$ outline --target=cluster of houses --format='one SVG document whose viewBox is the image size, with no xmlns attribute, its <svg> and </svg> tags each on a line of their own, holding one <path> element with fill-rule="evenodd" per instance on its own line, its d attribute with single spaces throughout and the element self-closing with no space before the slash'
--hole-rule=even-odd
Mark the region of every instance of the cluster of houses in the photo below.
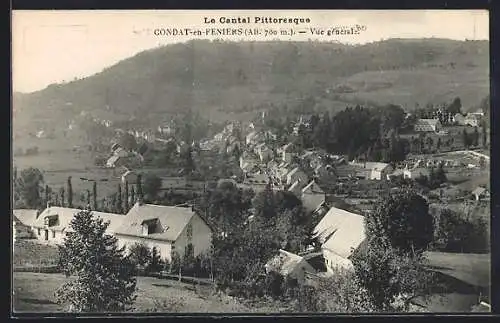
<svg viewBox="0 0 500 323">
<path fill-rule="evenodd" d="M 111 156 L 107 159 L 106 163 L 106 167 L 110 168 L 114 168 L 122 166 L 127 166 L 131 167 L 140 165 L 144 160 L 143 156 L 138 153 L 134 151 L 129 151 L 120 146 L 120 145 L 116 143 L 111 146 Z"/>
<path fill-rule="evenodd" d="M 424 118 L 418 119 L 414 125 L 414 130 L 417 132 L 439 132 L 443 129 L 443 124 L 455 124 L 463 126 L 479 127 L 481 119 L 484 115 L 484 111 L 479 110 L 475 112 L 470 112 L 465 115 L 458 113 L 446 119 L 446 122 L 443 122 L 443 118 L 439 113 L 434 114 L 432 118 Z"/>
</svg>

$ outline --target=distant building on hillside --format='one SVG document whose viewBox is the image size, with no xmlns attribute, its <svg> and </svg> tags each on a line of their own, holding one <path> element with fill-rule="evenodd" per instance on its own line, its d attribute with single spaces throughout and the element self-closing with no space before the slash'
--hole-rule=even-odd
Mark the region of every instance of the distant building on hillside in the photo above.
<svg viewBox="0 0 500 323">
<path fill-rule="evenodd" d="M 442 126 L 439 120 L 437 119 L 418 119 L 415 124 L 414 126 L 414 130 L 418 132 L 437 132 L 441 130 Z"/>
</svg>

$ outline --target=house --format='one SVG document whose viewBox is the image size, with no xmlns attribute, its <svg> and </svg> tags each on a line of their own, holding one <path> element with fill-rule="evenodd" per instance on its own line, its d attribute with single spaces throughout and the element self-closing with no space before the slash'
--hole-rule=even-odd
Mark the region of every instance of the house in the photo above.
<svg viewBox="0 0 500 323">
<path fill-rule="evenodd" d="M 206 222 L 189 207 L 162 206 L 158 205 L 144 204 L 137 202 L 130 210 L 126 216 L 121 216 L 127 219 L 116 229 L 114 233 L 118 240 L 119 245 L 127 248 L 136 243 L 143 243 L 150 248 L 155 247 L 159 253 L 161 258 L 171 261 L 172 252 L 176 252 L 182 257 L 188 249 L 192 256 L 196 256 L 208 251 L 211 245 L 212 231 Z"/>
<path fill-rule="evenodd" d="M 34 209 L 12 209 L 13 223 L 13 234 L 14 242 L 16 238 L 30 238 L 34 237 L 34 233 L 31 228 L 34 221 L 39 213 L 39 211 Z"/>
<path fill-rule="evenodd" d="M 266 162 L 271 160 L 273 156 L 273 152 L 265 143 L 261 143 L 256 146 L 254 150 L 257 155 L 258 155 L 261 162 Z"/>
<path fill-rule="evenodd" d="M 372 180 L 378 180 L 387 179 L 389 174 L 391 173 L 393 169 L 390 165 L 386 163 L 376 162 L 365 162 L 361 163 L 355 162 L 351 162 L 350 164 L 355 167 L 359 168 L 356 175 Z"/>
<path fill-rule="evenodd" d="M 390 165 L 386 163 L 374 162 L 368 162 L 370 163 L 366 163 L 367 167 L 371 169 L 369 179 L 374 180 L 383 180 L 387 179 L 389 174 L 393 171 L 393 169 Z"/>
<path fill-rule="evenodd" d="M 388 175 L 388 179 L 391 180 L 395 179 L 399 177 L 405 178 L 404 177 L 404 169 L 397 169 L 392 172 L 392 173 Z"/>
<path fill-rule="evenodd" d="M 289 185 L 290 185 L 295 182 L 298 181 L 301 183 L 306 183 L 308 180 L 308 176 L 298 167 L 296 167 L 286 174 L 286 184 Z"/>
<path fill-rule="evenodd" d="M 246 135 L 245 140 L 246 144 L 249 145 L 253 145 L 257 143 L 261 138 L 260 134 L 256 131 L 253 131 Z"/>
<path fill-rule="evenodd" d="M 285 277 L 296 279 L 298 284 L 303 285 L 306 281 L 306 277 L 307 273 L 315 274 L 316 270 L 302 257 L 293 253 L 288 252 L 284 250 L 280 249 L 277 255 L 271 258 L 265 265 L 266 273 L 275 272 L 280 274 Z"/>
<path fill-rule="evenodd" d="M 479 121 L 480 121 L 478 116 L 474 114 L 470 114 L 470 113 L 465 117 L 464 121 L 464 125 L 469 125 L 467 126 L 475 127 L 479 126 Z"/>
<path fill-rule="evenodd" d="M 283 146 L 278 149 L 278 153 L 281 157 L 282 161 L 285 162 L 290 163 L 294 154 L 294 147 L 293 143 L 289 143 Z"/>
<path fill-rule="evenodd" d="M 487 189 L 479 186 L 480 187 L 478 187 L 472 191 L 472 195 L 474 196 L 476 201 L 478 201 L 483 198 L 489 198 L 489 193 Z"/>
<path fill-rule="evenodd" d="M 403 172 L 403 178 L 408 179 L 415 179 L 423 176 L 427 176 L 428 177 L 430 173 L 428 169 L 427 168 L 419 167 L 415 167 L 417 168 L 408 169 L 404 169 Z"/>
<path fill-rule="evenodd" d="M 438 119 L 418 119 L 415 124 L 414 126 L 414 130 L 418 132 L 438 132 L 443 127 Z"/>
<path fill-rule="evenodd" d="M 38 215 L 32 223 L 31 228 L 35 233 L 35 237 L 40 241 L 48 244 L 55 245 L 60 244 L 63 240 L 67 232 L 71 231 L 69 225 L 76 213 L 83 211 L 80 209 L 61 207 L 54 207 L 49 205 L 45 210 Z M 114 231 L 124 218 L 124 216 L 119 214 L 108 213 L 92 211 L 93 215 L 105 221 L 109 221 L 109 225 L 106 232 L 113 235 Z"/>
<path fill-rule="evenodd" d="M 471 115 L 474 115 L 482 117 L 483 115 L 484 117 L 484 111 L 481 109 L 477 109 L 476 111 L 468 113 Z"/>
<path fill-rule="evenodd" d="M 301 193 L 301 197 L 302 203 L 304 207 L 307 211 L 312 213 L 321 207 L 325 202 L 326 197 L 325 193 L 317 184 L 314 180 L 307 185 L 302 189 Z"/>
<path fill-rule="evenodd" d="M 332 207 L 321 220 L 314 229 L 314 236 L 319 241 L 327 269 L 330 273 L 334 268 L 339 268 L 351 270 L 353 267 L 350 257 L 354 250 L 358 249 L 365 239 L 364 219 L 361 215 L 349 212 L 338 208 Z"/>
</svg>

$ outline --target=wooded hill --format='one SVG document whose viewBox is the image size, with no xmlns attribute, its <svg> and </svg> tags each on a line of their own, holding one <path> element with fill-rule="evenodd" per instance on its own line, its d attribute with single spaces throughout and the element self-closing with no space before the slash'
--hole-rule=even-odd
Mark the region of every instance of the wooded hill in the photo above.
<svg viewBox="0 0 500 323">
<path fill-rule="evenodd" d="M 449 102 L 456 96 L 460 97 L 465 110 L 477 105 L 489 92 L 489 46 L 487 41 L 458 41 L 439 39 L 412 40 L 392 39 L 384 41 L 355 46 L 336 43 L 304 42 L 214 42 L 198 40 L 182 44 L 176 44 L 142 52 L 118 63 L 93 76 L 63 84 L 54 84 L 43 90 L 28 94 L 17 93 L 13 96 L 15 127 L 25 127 L 35 120 L 40 123 L 68 119 L 84 110 L 98 117 L 115 121 L 136 119 L 137 123 L 154 126 L 174 113 L 186 111 L 189 107 L 212 120 L 246 118 L 256 110 L 283 104 L 292 105 L 301 98 L 312 96 L 317 100 L 314 109 L 334 112 L 354 104 L 373 105 L 398 104 L 409 110 L 417 103 L 421 105 Z"/>
</svg>

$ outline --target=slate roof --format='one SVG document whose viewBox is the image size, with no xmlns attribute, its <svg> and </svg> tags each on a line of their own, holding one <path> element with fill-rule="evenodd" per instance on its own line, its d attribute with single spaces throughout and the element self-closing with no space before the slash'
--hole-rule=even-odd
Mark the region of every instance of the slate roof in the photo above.
<svg viewBox="0 0 500 323">
<path fill-rule="evenodd" d="M 353 250 L 358 248 L 365 239 L 364 220 L 363 216 L 340 209 L 332 207 L 314 229 L 314 234 L 322 244 L 322 248 L 327 249 L 336 254 L 344 258 L 348 258 L 351 254 Z"/>
<path fill-rule="evenodd" d="M 175 241 L 195 214 L 190 207 L 185 207 L 165 206 L 146 204 L 139 205 L 137 202 L 130 210 L 125 217 L 127 220 L 120 225 L 115 232 L 115 234 L 141 237 L 145 238 L 142 232 L 142 227 L 141 223 L 146 220 L 158 219 L 164 229 L 163 232 L 148 234 L 147 238 L 165 241 Z"/>
<path fill-rule="evenodd" d="M 56 225 L 50 227 L 51 230 L 62 231 L 70 231 L 69 225 L 75 214 L 83 210 L 80 209 L 61 207 L 48 207 L 42 212 L 34 222 L 32 226 L 39 228 L 45 228 L 45 217 L 49 217 L 56 216 L 58 220 Z M 102 219 L 106 222 L 110 221 L 107 231 L 112 234 L 121 223 L 126 216 L 118 214 L 92 211 L 93 215 Z"/>
</svg>

